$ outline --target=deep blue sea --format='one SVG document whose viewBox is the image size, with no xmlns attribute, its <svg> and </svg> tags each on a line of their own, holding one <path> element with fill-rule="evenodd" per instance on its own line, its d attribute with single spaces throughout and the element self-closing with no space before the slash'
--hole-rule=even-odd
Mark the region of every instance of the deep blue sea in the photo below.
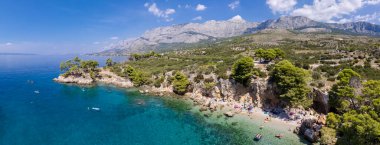
<svg viewBox="0 0 380 145">
<path fill-rule="evenodd" d="M 242 137 L 238 131 L 221 126 L 208 124 L 200 117 L 185 110 L 181 101 L 174 99 L 165 99 L 158 97 L 141 95 L 135 91 L 108 86 L 81 87 L 74 85 L 66 85 L 57 83 L 51 80 L 59 75 L 59 62 L 70 59 L 74 56 L 20 55 L 0 55 L 0 145 L 7 145 L 168 145 L 231 144 L 246 143 L 237 141 Z M 81 56 L 81 58 L 99 60 L 103 64 L 106 57 L 95 57 Z M 89 107 L 98 107 L 101 111 L 88 110 Z M 113 58 L 118 61 L 126 60 L 125 57 Z M 145 101 L 145 105 L 137 105 L 140 101 Z"/>
</svg>

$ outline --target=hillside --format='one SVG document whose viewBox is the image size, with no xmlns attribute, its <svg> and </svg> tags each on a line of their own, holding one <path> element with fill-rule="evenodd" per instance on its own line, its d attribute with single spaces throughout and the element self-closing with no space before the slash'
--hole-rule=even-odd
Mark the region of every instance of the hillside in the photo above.
<svg viewBox="0 0 380 145">
<path fill-rule="evenodd" d="M 224 38 L 234 37 L 239 36 L 264 32 L 273 29 L 281 30 L 281 29 L 294 31 L 299 33 L 312 34 L 320 33 L 335 34 L 360 35 L 371 36 L 380 36 L 380 26 L 365 22 L 355 22 L 340 24 L 318 22 L 305 17 L 297 16 L 293 17 L 289 16 L 285 16 L 274 20 L 268 20 L 261 23 L 253 22 L 249 22 L 243 19 L 239 16 L 237 16 L 225 21 L 216 21 L 212 20 L 204 23 L 190 23 L 156 28 L 145 32 L 142 36 L 134 40 L 123 40 L 108 46 L 108 50 L 99 53 L 95 53 L 92 55 L 126 55 L 138 52 L 146 52 L 151 50 L 158 51 L 185 48 L 191 47 L 195 44 L 200 43 L 207 44 L 212 43 Z"/>
</svg>

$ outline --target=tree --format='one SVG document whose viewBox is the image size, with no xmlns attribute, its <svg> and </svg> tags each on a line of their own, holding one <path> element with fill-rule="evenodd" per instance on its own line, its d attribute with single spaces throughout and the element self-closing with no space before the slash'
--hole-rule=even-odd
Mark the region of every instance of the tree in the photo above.
<svg viewBox="0 0 380 145">
<path fill-rule="evenodd" d="M 355 93 L 356 91 L 354 86 L 356 83 L 360 83 L 360 75 L 351 69 L 345 69 L 338 73 L 338 77 L 337 78 L 338 82 L 334 85 L 333 84 L 332 88 L 329 93 L 330 98 L 329 99 L 329 103 L 331 107 L 339 112 L 345 112 L 351 109 L 357 109 L 359 108 L 358 103 L 363 99 L 359 95 Z"/>
<path fill-rule="evenodd" d="M 73 65 L 72 60 L 67 60 L 69 61 L 63 62 L 60 64 L 60 70 L 65 72 L 69 70 L 70 68 L 74 66 L 74 63 Z"/>
<path fill-rule="evenodd" d="M 265 49 L 260 48 L 255 51 L 255 56 L 259 58 L 261 62 L 262 58 L 265 61 L 271 61 L 275 59 L 280 59 L 284 57 L 285 55 L 285 53 L 280 49 L 279 48 L 269 49 L 263 50 Z"/>
<path fill-rule="evenodd" d="M 128 65 L 124 70 L 124 72 L 132 82 L 133 82 L 134 86 L 141 86 L 147 83 L 147 80 L 142 72 L 134 68 L 133 67 Z"/>
<path fill-rule="evenodd" d="M 285 52 L 282 50 L 278 48 L 274 48 L 273 50 L 274 50 L 276 57 L 276 59 L 281 59 L 285 57 Z"/>
<path fill-rule="evenodd" d="M 340 128 L 339 127 L 341 123 L 340 116 L 334 113 L 330 112 L 331 113 L 328 113 L 326 121 L 327 126 L 334 129 Z"/>
<path fill-rule="evenodd" d="M 92 60 L 87 60 L 89 61 L 81 61 L 80 64 L 80 68 L 81 68 L 86 72 L 91 72 L 95 71 L 95 70 L 99 65 L 100 64 L 96 61 Z"/>
<path fill-rule="evenodd" d="M 265 50 L 261 48 L 260 48 L 256 50 L 255 53 L 255 57 L 259 58 L 259 59 L 261 63 L 261 60 L 264 56 L 265 51 L 264 53 Z"/>
<path fill-rule="evenodd" d="M 112 59 L 110 58 L 109 57 L 106 61 L 106 66 L 109 67 L 113 66 L 114 64 Z"/>
<path fill-rule="evenodd" d="M 279 91 L 280 92 L 278 92 L 281 98 L 289 102 L 291 106 L 294 106 L 301 105 L 305 107 L 309 107 L 311 105 L 311 101 L 308 97 L 310 90 L 307 86 L 306 80 L 310 74 L 305 70 L 301 68 L 299 68 L 295 66 L 290 62 L 286 60 L 284 60 L 276 63 L 272 72 L 271 77 L 272 80 L 276 85 Z"/>
<path fill-rule="evenodd" d="M 235 62 L 232 67 L 232 72 L 231 77 L 238 82 L 244 85 L 246 85 L 248 81 L 252 76 L 254 73 L 254 62 L 252 58 L 250 57 L 242 57 Z"/>
<path fill-rule="evenodd" d="M 173 88 L 175 93 L 181 95 L 185 94 L 187 91 L 188 86 L 190 85 L 190 81 L 188 80 L 187 76 L 180 72 L 176 72 L 173 79 L 172 84 L 173 82 Z"/>
<path fill-rule="evenodd" d="M 380 98 L 380 80 L 370 80 L 364 83 L 363 84 L 363 91 L 362 91 L 364 96 L 367 98 L 373 99 L 378 98 Z"/>
<path fill-rule="evenodd" d="M 357 111 L 353 110 L 343 114 L 342 119 L 341 127 L 339 129 L 340 133 L 344 134 L 343 135 L 340 139 L 339 137 L 338 140 L 337 144 L 356 145 L 375 144 L 379 144 L 380 142 L 380 123 L 369 115 L 370 114 L 364 113 L 357 113 Z"/>
</svg>

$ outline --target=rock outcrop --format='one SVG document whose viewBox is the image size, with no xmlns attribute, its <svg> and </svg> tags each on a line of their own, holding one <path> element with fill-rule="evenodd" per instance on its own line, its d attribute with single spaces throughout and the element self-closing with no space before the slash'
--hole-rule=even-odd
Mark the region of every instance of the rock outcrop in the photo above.
<svg viewBox="0 0 380 145">
<path fill-rule="evenodd" d="M 57 78 L 52 79 L 57 82 L 64 83 L 71 83 L 81 85 L 92 85 L 96 83 L 112 84 L 113 85 L 121 87 L 128 88 L 133 87 L 133 84 L 129 79 L 118 76 L 115 74 L 109 71 L 104 69 L 100 69 L 98 76 L 96 78 L 92 78 L 87 74 L 80 76 L 74 76 L 70 75 L 66 77 L 65 77 L 61 75 Z"/>
<path fill-rule="evenodd" d="M 313 88 L 313 106 L 318 112 L 323 113 L 325 114 L 329 112 L 329 104 L 328 106 L 329 97 L 328 93 L 319 89 L 315 88 Z"/>
<path fill-rule="evenodd" d="M 52 79 L 57 82 L 64 83 L 70 83 L 82 85 L 91 85 L 95 82 L 94 81 L 92 78 L 88 77 L 76 76 L 78 77 L 74 76 L 70 76 L 64 77 L 65 76 L 60 76 L 57 78 Z"/>
</svg>

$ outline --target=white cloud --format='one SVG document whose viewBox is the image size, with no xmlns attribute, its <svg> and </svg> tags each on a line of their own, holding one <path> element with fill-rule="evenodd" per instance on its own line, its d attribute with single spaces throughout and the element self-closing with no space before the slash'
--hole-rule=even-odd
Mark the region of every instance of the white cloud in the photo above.
<svg viewBox="0 0 380 145">
<path fill-rule="evenodd" d="M 355 22 L 361 21 L 370 22 L 376 22 L 376 20 L 380 17 L 380 13 L 376 12 L 375 13 L 363 15 L 357 15 L 350 18 L 343 18 L 337 21 L 339 23 Z"/>
<path fill-rule="evenodd" d="M 379 4 L 380 0 L 338 0 L 340 1 L 332 0 L 314 0 L 312 5 L 308 5 L 306 4 L 302 7 L 296 9 L 291 12 L 291 15 L 296 16 L 305 16 L 314 20 L 326 22 L 344 22 L 351 21 L 357 19 L 365 19 L 359 17 L 355 18 L 355 16 L 352 18 L 343 18 L 353 14 L 359 9 L 367 5 L 372 5 Z"/>
<path fill-rule="evenodd" d="M 364 3 L 372 5 L 375 5 L 380 3 L 380 0 L 364 0 Z"/>
<path fill-rule="evenodd" d="M 196 6 L 196 11 L 203 11 L 207 9 L 207 7 L 205 5 L 199 4 Z"/>
<path fill-rule="evenodd" d="M 239 0 L 238 0 L 236 1 L 235 1 L 229 4 L 228 6 L 231 10 L 235 10 L 238 6 L 239 8 L 240 2 Z"/>
<path fill-rule="evenodd" d="M 245 20 L 239 15 L 237 15 L 229 19 L 229 21 L 236 22 L 245 22 Z"/>
<path fill-rule="evenodd" d="M 196 17 L 191 20 L 197 21 L 198 20 L 202 20 L 203 19 L 202 16 L 198 16 Z"/>
<path fill-rule="evenodd" d="M 170 18 L 170 15 L 174 14 L 176 12 L 175 9 L 171 9 L 171 8 L 164 10 L 162 10 L 157 7 L 156 3 L 148 4 L 150 3 L 146 3 L 145 2 L 144 7 L 148 8 L 148 11 L 154 15 L 154 16 L 165 19 L 167 21 L 171 21 L 174 19 Z"/>
<path fill-rule="evenodd" d="M 186 3 L 185 8 L 191 8 L 191 5 L 187 4 Z"/>
<path fill-rule="evenodd" d="M 13 45 L 13 43 L 9 42 L 8 42 L 4 45 L 9 46 Z"/>
<path fill-rule="evenodd" d="M 116 36 L 115 36 L 109 38 L 112 40 L 116 40 L 120 38 Z"/>
<path fill-rule="evenodd" d="M 297 0 L 266 0 L 266 4 L 269 5 L 269 6 L 273 13 L 281 13 L 279 14 L 287 13 L 292 10 L 297 3 Z"/>
</svg>

